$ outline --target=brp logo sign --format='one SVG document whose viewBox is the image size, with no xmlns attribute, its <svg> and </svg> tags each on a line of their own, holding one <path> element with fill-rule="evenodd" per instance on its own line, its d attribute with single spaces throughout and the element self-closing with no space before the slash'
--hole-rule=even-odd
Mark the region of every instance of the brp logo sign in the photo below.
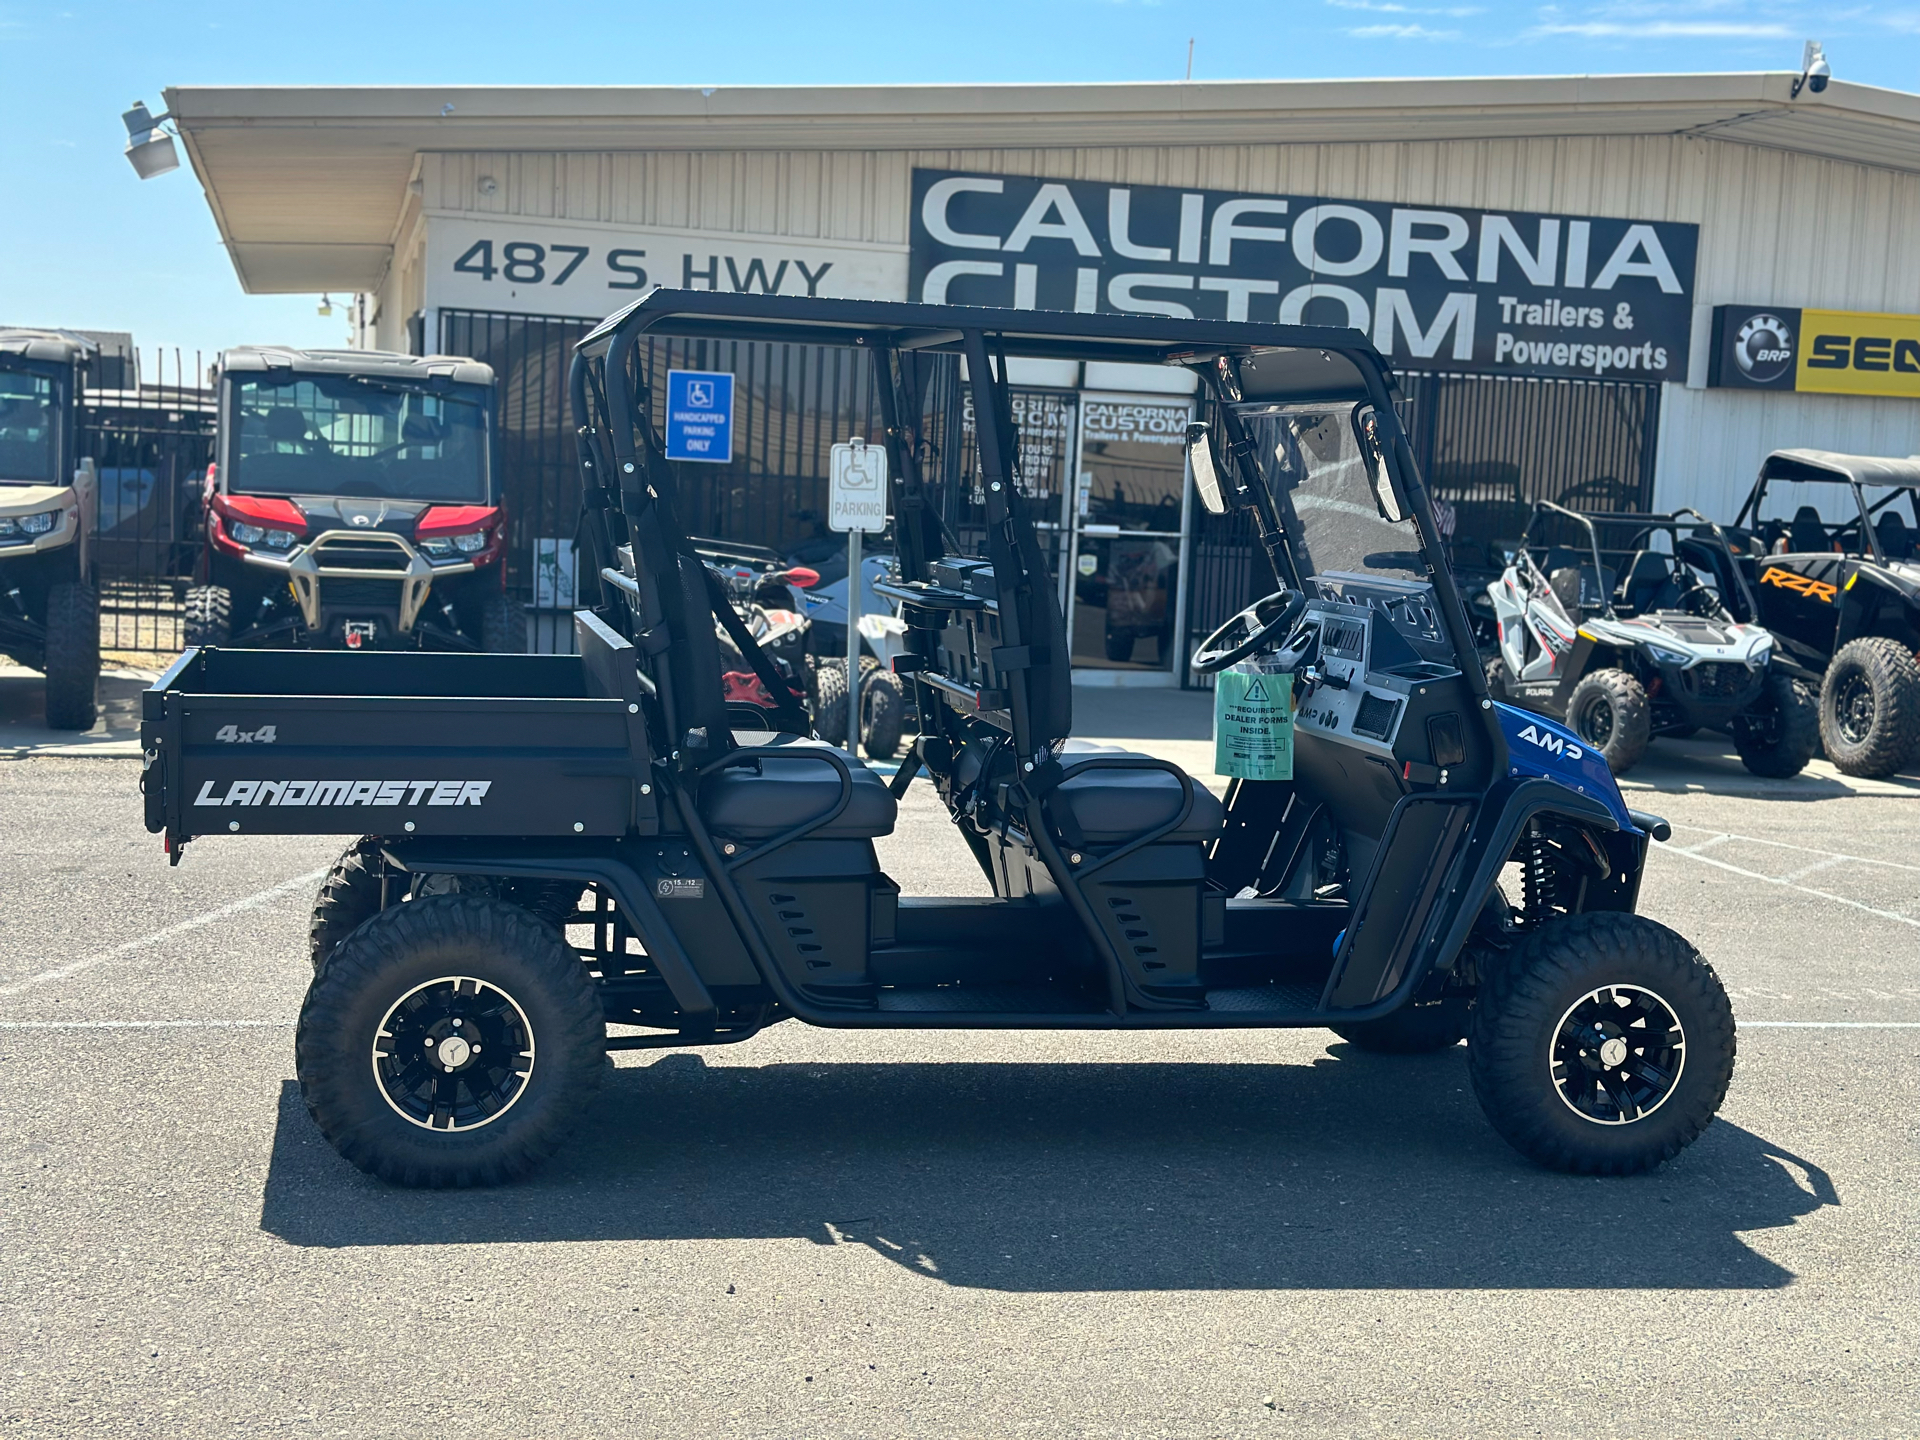
<svg viewBox="0 0 1920 1440">
<path fill-rule="evenodd" d="M 1792 327 L 1783 318 L 1768 312 L 1759 312 L 1748 317 L 1737 333 L 1733 348 L 1734 358 L 1746 378 L 1755 383 L 1769 383 L 1784 374 L 1794 363 L 1794 339 Z"/>
</svg>

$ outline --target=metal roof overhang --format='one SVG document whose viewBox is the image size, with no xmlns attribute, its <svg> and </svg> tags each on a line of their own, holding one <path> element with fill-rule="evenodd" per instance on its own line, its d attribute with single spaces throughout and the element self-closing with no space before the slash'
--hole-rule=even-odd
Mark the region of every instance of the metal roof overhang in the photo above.
<svg viewBox="0 0 1920 1440">
<path fill-rule="evenodd" d="M 177 87 L 164 93 L 244 287 L 253 293 L 373 289 L 386 273 L 416 156 L 423 152 L 546 152 L 730 150 L 888 150 L 1352 142 L 1689 134 L 1920 174 L 1920 96 L 1834 81 L 1823 94 L 1790 97 L 1790 73 L 1705 75 L 1102 84 L 797 87 Z"/>
</svg>

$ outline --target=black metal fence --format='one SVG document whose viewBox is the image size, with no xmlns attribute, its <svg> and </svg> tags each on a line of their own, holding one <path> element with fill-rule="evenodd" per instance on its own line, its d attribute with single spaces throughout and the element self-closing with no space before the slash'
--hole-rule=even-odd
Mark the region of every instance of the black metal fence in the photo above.
<svg viewBox="0 0 1920 1440">
<path fill-rule="evenodd" d="M 215 401 L 201 357 L 156 349 L 125 368 L 119 389 L 87 389 L 81 398 L 81 454 L 94 458 L 100 486 L 94 554 L 101 591 L 101 642 L 103 651 L 135 655 L 172 655 L 181 648 L 181 602 L 199 552 L 201 495 L 214 447 Z"/>
<path fill-rule="evenodd" d="M 1404 398 L 1401 411 L 1418 463 L 1434 497 L 1443 530 L 1451 525 L 1450 557 L 1463 587 L 1484 582 L 1503 566 L 1502 543 L 1520 536 L 1535 499 L 1547 499 L 1577 510 L 1646 510 L 1652 502 L 1660 406 L 1659 385 L 1605 380 L 1539 380 L 1490 376 L 1414 373 L 1400 375 Z M 1189 647 L 1274 586 L 1273 576 L 1245 515 L 1214 517 L 1197 511 L 1190 544 Z M 1183 683 L 1210 686 L 1210 680 L 1187 675 Z"/>
</svg>

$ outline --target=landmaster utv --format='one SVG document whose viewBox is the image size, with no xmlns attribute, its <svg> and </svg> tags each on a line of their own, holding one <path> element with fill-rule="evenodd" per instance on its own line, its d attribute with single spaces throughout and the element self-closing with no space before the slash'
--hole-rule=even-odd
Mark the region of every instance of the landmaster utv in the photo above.
<svg viewBox="0 0 1920 1440">
<path fill-rule="evenodd" d="M 1670 515 L 1574 511 L 1540 500 L 1508 568 L 1486 589 L 1494 610 L 1497 648 L 1486 667 L 1492 695 L 1563 721 L 1619 775 L 1632 768 L 1655 736 L 1685 737 L 1704 727 L 1729 733 L 1746 768 L 1760 776 L 1785 779 L 1802 771 L 1817 749 L 1816 705 L 1786 662 L 1775 660 L 1773 636 L 1757 620 L 1757 606 L 1726 536 L 1697 512 L 1685 509 Z M 1537 544 L 1538 529 L 1556 517 L 1584 534 L 1583 549 Z M 1625 541 L 1619 548 L 1601 550 L 1596 527 L 1608 527 Z"/>
<path fill-rule="evenodd" d="M 146 819 L 174 855 L 196 835 L 365 832 L 325 883 L 314 917 L 315 974 L 298 1024 L 296 1070 L 317 1126 L 354 1165 L 404 1185 L 469 1185 L 517 1176 L 554 1148 L 602 1077 L 608 1050 L 735 1043 L 785 1019 L 845 1029 L 1202 1030 L 1332 1026 L 1359 1051 L 1437 1050 L 1468 1036 L 1471 1081 L 1493 1126 L 1540 1163 L 1586 1173 L 1641 1172 L 1688 1145 L 1720 1106 L 1734 1063 L 1734 1017 L 1715 973 L 1681 936 L 1633 912 L 1648 848 L 1665 824 L 1628 810 L 1602 760 L 1561 727 L 1490 701 L 1382 360 L 1358 333 L 1305 327 L 661 290 L 608 319 L 580 343 L 571 376 L 599 606 L 576 614 L 577 656 L 401 655 L 200 650 L 183 656 L 146 696 Z M 891 785 L 840 750 L 790 734 L 732 731 L 723 695 L 714 610 L 728 600 L 681 530 L 682 493 L 710 478 L 664 459 L 645 337 L 835 346 L 869 356 L 890 461 L 901 580 L 887 585 L 907 624 L 924 731 Z M 1069 643 L 1021 477 L 1005 374 L 1011 357 L 1181 365 L 1200 378 L 1209 415 L 1189 441 L 1203 500 L 1250 514 L 1276 586 L 1204 644 L 1192 663 L 1208 672 L 1260 655 L 1299 688 L 1294 779 L 1232 784 L 1224 804 L 1170 762 L 1073 741 Z M 985 555 L 945 554 L 918 442 L 926 397 L 965 377 L 987 513 Z M 948 810 L 956 863 L 978 865 L 992 898 L 903 897 L 875 856 L 906 787 L 925 776 Z"/>
<path fill-rule="evenodd" d="M 1887 776 L 1920 759 L 1920 558 L 1920 460 L 1869 457 L 1800 449 L 1769 454 L 1732 532 L 1746 546 L 1745 567 L 1759 603 L 1762 621 L 1778 636 L 1784 649 L 1819 682 L 1819 734 L 1829 759 L 1848 775 Z"/>
<path fill-rule="evenodd" d="M 199 580 L 186 597 L 187 644 L 391 649 L 524 650 L 524 626 L 504 592 L 507 525 L 493 464 L 493 372 L 473 359 L 363 351 L 302 351 L 271 347 L 241 347 L 224 352 L 219 362 L 219 446 L 205 495 L 205 543 Z"/>
<path fill-rule="evenodd" d="M 99 605 L 91 554 L 99 501 L 95 460 L 81 454 L 79 415 L 82 387 L 97 347 L 81 337 L 58 331 L 0 330 L 0 652 L 46 675 L 45 718 L 50 729 L 88 730 L 96 721 L 96 688 L 100 670 Z"/>
</svg>

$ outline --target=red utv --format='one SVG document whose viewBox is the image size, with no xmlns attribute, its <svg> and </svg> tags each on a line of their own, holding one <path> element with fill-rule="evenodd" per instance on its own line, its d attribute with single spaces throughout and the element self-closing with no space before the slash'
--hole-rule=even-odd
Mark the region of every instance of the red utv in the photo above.
<svg viewBox="0 0 1920 1440">
<path fill-rule="evenodd" d="M 506 520 L 493 461 L 494 390 L 492 369 L 469 358 L 240 346 L 220 358 L 218 447 L 205 490 L 205 536 L 197 583 L 187 594 L 187 645 L 522 651 L 525 627 L 505 593 Z"/>
</svg>

